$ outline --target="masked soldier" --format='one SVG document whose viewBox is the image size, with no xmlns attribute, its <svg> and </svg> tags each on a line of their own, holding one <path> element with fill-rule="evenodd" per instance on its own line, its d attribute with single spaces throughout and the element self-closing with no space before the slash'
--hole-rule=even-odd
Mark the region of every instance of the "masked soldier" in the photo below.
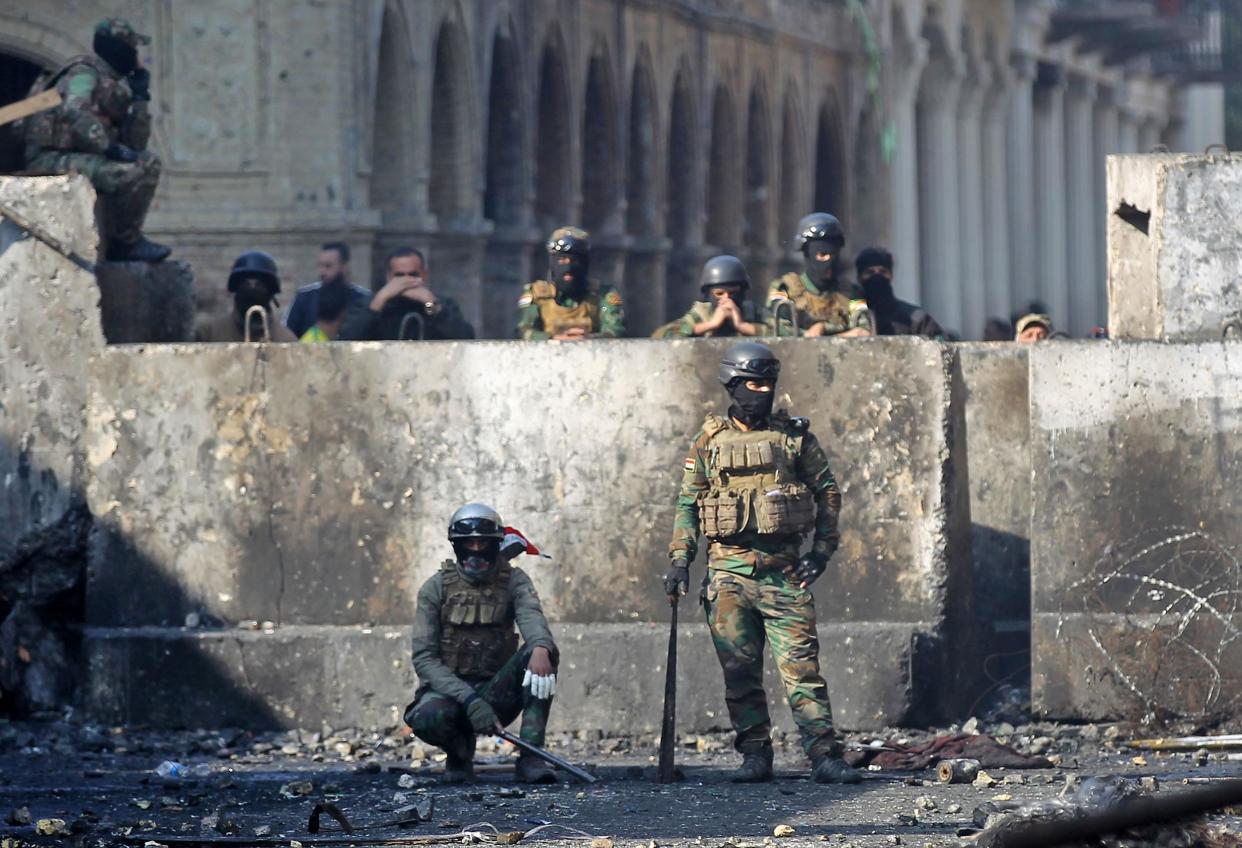
<svg viewBox="0 0 1242 848">
<path fill-rule="evenodd" d="M 747 298 L 750 286 L 749 278 L 744 265 L 738 258 L 730 255 L 721 255 L 709 259 L 702 269 L 699 281 L 702 300 L 696 301 L 682 318 L 658 328 L 653 334 L 654 338 L 741 336 L 761 336 L 769 334 L 767 326 L 753 315 L 753 306 Z"/>
<path fill-rule="evenodd" d="M 533 585 L 523 570 L 512 566 L 500 548 L 506 532 L 499 515 L 486 505 L 471 502 L 454 512 L 447 534 L 455 553 L 419 590 L 413 634 L 413 663 L 420 683 L 413 702 L 405 710 L 405 720 L 419 739 L 446 750 L 445 783 L 460 783 L 472 781 L 475 734 L 490 734 L 522 715 L 521 739 L 542 747 L 556 679 L 558 652 Z M 516 777 L 526 783 L 555 782 L 555 774 L 534 757 L 523 753 L 517 762 Z M 519 648 L 518 630 L 524 643 Z"/>
<path fill-rule="evenodd" d="M 282 324 L 275 320 L 273 307 L 280 285 L 277 264 L 270 254 L 257 250 L 243 253 L 235 260 L 228 278 L 228 289 L 234 298 L 232 308 L 202 323 L 196 328 L 195 340 L 201 342 L 237 342 L 252 341 L 297 342 L 297 338 Z M 250 310 L 254 307 L 262 308 L 264 316 Z"/>
<path fill-rule="evenodd" d="M 794 243 L 805 258 L 805 269 L 802 274 L 788 273 L 770 283 L 768 309 L 775 317 L 785 310 L 775 308 L 784 300 L 791 300 L 797 311 L 799 329 L 808 337 L 839 335 L 847 337 L 872 335 L 874 324 L 865 300 L 853 299 L 843 292 L 838 284 L 837 266 L 845 238 L 842 226 L 837 218 L 830 214 L 817 212 L 806 216 L 799 223 Z"/>
<path fill-rule="evenodd" d="M 815 606 L 808 587 L 824 570 L 839 541 L 837 523 L 842 499 L 824 453 L 804 419 L 771 410 L 781 364 L 769 347 L 752 340 L 733 344 L 720 364 L 719 378 L 733 401 L 726 417 L 708 415 L 686 458 L 664 588 L 672 604 L 688 591 L 688 566 L 696 554 L 700 532 L 710 543 L 703 599 L 712 638 L 724 673 L 726 701 L 736 735 L 735 747 L 744 757 L 735 782 L 762 782 L 773 777 L 771 725 L 762 678 L 764 644 L 769 642 L 816 782 L 854 783 L 861 777 L 840 758 L 842 750 L 834 729 L 826 684 L 819 670 Z M 799 557 L 803 535 L 813 531 L 812 550 Z"/>
<path fill-rule="evenodd" d="M 593 337 L 617 338 L 624 334 L 624 316 L 621 295 L 614 287 L 595 285 L 589 278 L 590 247 L 587 232 L 573 227 L 563 227 L 554 231 L 546 244 L 549 261 L 549 279 L 534 281 L 525 287 L 519 300 L 518 334 L 521 339 L 575 341 Z"/>
<path fill-rule="evenodd" d="M 161 161 L 147 149 L 150 132 L 150 74 L 138 57 L 137 45 L 149 43 L 149 37 L 136 32 L 124 18 L 104 18 L 94 32 L 94 55 L 77 56 L 53 73 L 36 80 L 31 95 L 54 87 L 61 93 L 62 105 L 26 119 L 23 126 L 27 170 L 46 173 L 77 172 L 88 177 L 105 202 L 106 256 L 111 261 L 160 261 L 170 253 L 169 247 L 147 240 L 140 232 L 160 176 Z"/>
</svg>

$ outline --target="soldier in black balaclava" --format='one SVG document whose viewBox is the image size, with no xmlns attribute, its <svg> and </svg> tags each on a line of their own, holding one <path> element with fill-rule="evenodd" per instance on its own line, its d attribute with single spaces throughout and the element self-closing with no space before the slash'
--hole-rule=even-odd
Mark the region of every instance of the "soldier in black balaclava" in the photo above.
<svg viewBox="0 0 1242 848">
<path fill-rule="evenodd" d="M 875 320 L 877 335 L 912 335 L 933 338 L 944 338 L 944 332 L 936 320 L 920 307 L 897 298 L 893 290 L 893 257 L 887 249 L 880 247 L 868 247 L 860 251 L 855 260 L 858 282 Z"/>
</svg>

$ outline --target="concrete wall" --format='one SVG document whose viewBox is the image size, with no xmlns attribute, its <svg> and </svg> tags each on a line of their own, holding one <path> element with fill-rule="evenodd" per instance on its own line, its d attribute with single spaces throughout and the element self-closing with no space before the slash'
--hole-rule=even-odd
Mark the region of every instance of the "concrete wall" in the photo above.
<svg viewBox="0 0 1242 848">
<path fill-rule="evenodd" d="M 1050 717 L 1092 719 L 1182 715 L 1204 720 L 1242 715 L 1242 643 L 1239 638 L 1242 573 L 1236 553 L 1242 543 L 1242 506 L 1234 490 L 1242 465 L 1242 350 L 1236 343 L 1177 345 L 1128 343 L 1040 344 L 1031 349 L 1032 524 L 1033 696 L 1035 709 Z"/>
<path fill-rule="evenodd" d="M 194 274 L 187 262 L 166 261 L 159 263 L 101 263 L 97 269 L 102 324 L 107 343 L 167 343 L 192 341 L 195 315 Z"/>
<path fill-rule="evenodd" d="M 93 708 L 100 717 L 171 723 L 387 723 L 412 690 L 405 633 L 419 585 L 451 551 L 443 538 L 448 515 L 466 499 L 488 500 L 554 557 L 526 565 L 561 631 L 566 665 L 558 722 L 623 731 L 658 724 L 666 609 L 659 588 L 684 450 L 706 411 L 722 408 L 723 393 L 714 379 L 721 343 L 637 341 L 575 345 L 496 343 L 122 347 L 109 349 L 95 367 L 87 430 L 90 503 L 100 522 L 88 595 Z M 949 348 L 924 340 L 781 342 L 786 391 L 827 447 L 845 495 L 842 549 L 816 588 L 826 671 L 843 724 L 869 726 L 919 720 L 954 707 L 957 669 L 969 666 L 970 537 L 958 385 Z M 698 615 L 687 613 L 684 727 L 725 725 L 719 673 Z M 190 633 L 178 628 L 191 611 L 227 629 Z M 233 629 L 243 619 L 279 623 L 273 635 Z M 207 703 L 193 695 L 214 679 Z"/>
<path fill-rule="evenodd" d="M 1233 337 L 1242 335 L 1242 292 L 1236 284 L 1242 273 L 1242 242 L 1237 237 L 1237 222 L 1242 205 L 1242 159 L 1230 156 L 1148 155 L 1108 157 L 1109 328 L 1114 338 L 1184 341 L 1209 341 L 1223 339 L 1228 324 Z"/>
</svg>

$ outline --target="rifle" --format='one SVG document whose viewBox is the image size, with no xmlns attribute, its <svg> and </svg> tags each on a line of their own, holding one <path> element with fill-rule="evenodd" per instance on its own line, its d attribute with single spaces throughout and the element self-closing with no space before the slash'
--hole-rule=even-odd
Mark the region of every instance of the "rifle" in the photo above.
<svg viewBox="0 0 1242 848">
<path fill-rule="evenodd" d="M 663 784 L 671 783 L 676 780 L 674 757 L 676 741 L 676 679 L 678 615 L 679 599 L 675 599 L 671 605 L 671 622 L 666 665 L 666 675 L 663 713 L 657 775 L 657 782 Z"/>
<path fill-rule="evenodd" d="M 561 758 L 537 746 L 522 739 L 506 730 L 500 729 L 496 735 L 526 752 L 534 755 L 554 766 L 563 770 L 587 783 L 593 783 L 597 781 L 593 775 Z"/>
</svg>

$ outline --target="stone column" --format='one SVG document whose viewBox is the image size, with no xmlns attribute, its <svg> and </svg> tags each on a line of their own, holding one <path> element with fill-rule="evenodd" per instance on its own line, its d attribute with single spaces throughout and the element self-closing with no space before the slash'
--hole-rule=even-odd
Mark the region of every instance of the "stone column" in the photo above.
<svg viewBox="0 0 1242 848">
<path fill-rule="evenodd" d="M 919 297 L 919 281 L 920 267 L 918 126 L 916 104 L 920 82 L 927 59 L 927 44 L 921 39 L 914 43 L 899 45 L 891 54 L 896 63 L 894 67 L 892 114 L 896 137 L 896 148 L 892 166 L 893 250 L 896 261 L 895 289 L 899 297 L 915 300 Z"/>
<path fill-rule="evenodd" d="M 964 339 L 980 339 L 986 318 L 985 287 L 985 246 L 986 242 L 983 203 L 983 142 L 982 113 L 985 95 L 990 84 L 990 78 L 973 66 L 962 82 L 958 103 L 957 149 L 958 153 L 960 249 L 961 255 L 961 316 L 958 326 Z"/>
<path fill-rule="evenodd" d="M 1037 256 L 1035 266 L 1036 287 L 1024 297 L 1038 297 L 1050 312 L 1054 323 L 1062 324 L 1069 319 L 1070 309 L 1068 280 L 1066 216 L 1067 212 L 1064 119 L 1064 75 L 1060 67 L 1044 66 L 1037 82 L 1034 104 L 1035 124 L 1035 168 L 1036 228 L 1038 236 Z"/>
<path fill-rule="evenodd" d="M 1162 143 L 1162 123 L 1154 116 L 1148 116 L 1140 122 L 1138 128 L 1139 153 L 1149 153 L 1154 148 Z"/>
<path fill-rule="evenodd" d="M 984 309 L 986 317 L 1006 317 L 1011 311 L 1010 280 L 1009 182 L 1012 176 L 1007 166 L 1007 144 L 1006 123 L 1010 86 L 1008 78 L 996 76 L 985 98 L 982 119 L 982 153 L 985 305 Z M 1029 103 L 1029 92 L 1025 95 Z"/>
<path fill-rule="evenodd" d="M 1118 153 L 1126 154 L 1140 153 L 1139 144 L 1138 123 L 1139 119 L 1137 112 L 1127 103 L 1123 92 L 1119 98 L 1121 103 L 1118 119 Z"/>
<path fill-rule="evenodd" d="M 1101 322 L 1107 321 L 1108 311 L 1107 278 L 1107 218 L 1113 211 L 1107 208 L 1106 185 L 1106 156 L 1119 153 L 1119 92 L 1115 86 L 1100 89 L 1095 110 L 1094 142 L 1095 146 L 1094 170 L 1092 177 L 1095 209 L 1093 234 L 1096 241 L 1096 279 L 1102 283 L 1098 291 L 1096 310 Z"/>
<path fill-rule="evenodd" d="M 1029 55 L 1015 54 L 1011 61 L 1012 74 L 1008 95 L 1007 124 L 1007 163 L 1009 226 L 1009 300 L 1011 309 L 1031 299 L 1036 294 L 1036 246 L 1038 242 L 1036 219 L 1034 152 L 1034 84 L 1036 73 L 1036 61 Z"/>
<path fill-rule="evenodd" d="M 671 319 L 671 314 L 680 306 L 684 309 L 688 295 L 670 304 L 665 281 L 670 243 L 667 239 L 653 236 L 633 236 L 624 271 L 624 289 L 627 333 L 632 336 L 647 336 L 659 325 Z"/>
<path fill-rule="evenodd" d="M 1097 219 L 1104 215 L 1095 190 L 1096 171 L 1095 162 L 1094 112 L 1097 89 L 1095 80 L 1076 75 L 1071 77 L 1065 98 L 1065 138 L 1067 206 L 1065 224 L 1067 236 L 1067 282 L 1069 289 L 1069 313 L 1055 317 L 1058 325 L 1076 337 L 1084 336 L 1092 326 L 1104 320 L 1104 316 L 1097 313 L 1100 291 L 1106 288 L 1105 278 L 1099 276 L 1098 254 L 1103 252 L 1096 237 Z"/>
<path fill-rule="evenodd" d="M 960 208 L 957 107 L 962 74 L 945 58 L 929 63 L 920 87 L 917 110 L 918 126 L 919 211 L 921 264 L 921 301 L 944 327 L 964 332 L 963 317 Z"/>
</svg>

